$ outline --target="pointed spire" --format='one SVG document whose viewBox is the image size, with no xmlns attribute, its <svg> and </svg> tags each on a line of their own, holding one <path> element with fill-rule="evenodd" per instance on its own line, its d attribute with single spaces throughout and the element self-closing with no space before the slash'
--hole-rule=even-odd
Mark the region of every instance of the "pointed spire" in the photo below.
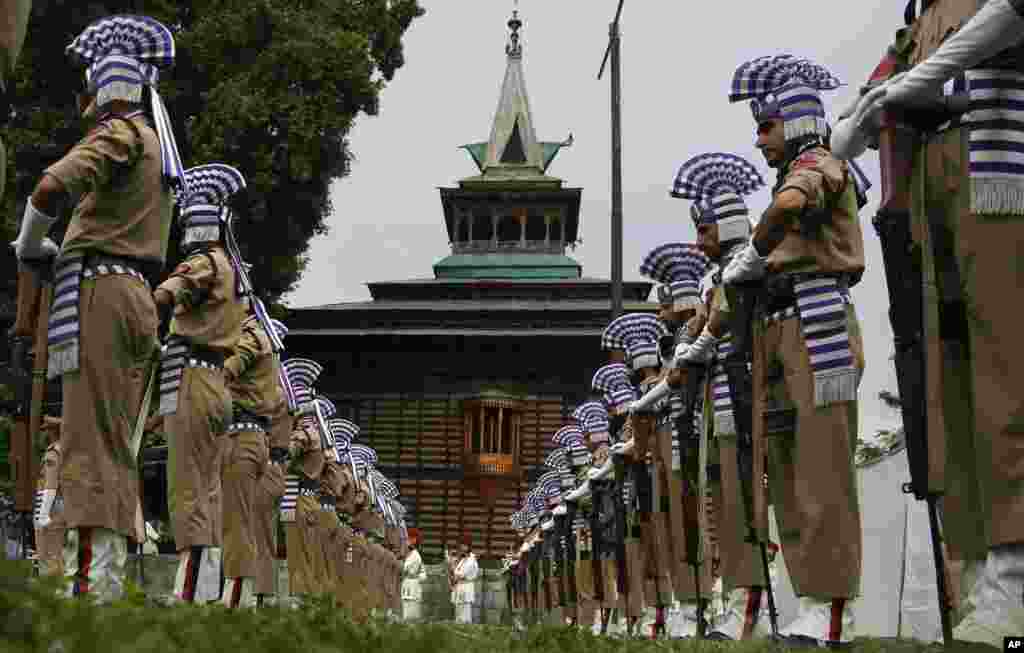
<svg viewBox="0 0 1024 653">
<path fill-rule="evenodd" d="M 521 58 L 522 54 L 522 48 L 519 42 L 519 36 L 518 32 L 523 23 L 518 17 L 518 10 L 514 8 L 512 17 L 507 24 L 511 31 L 507 45 L 505 50 L 507 55 L 511 58 Z M 516 6 L 518 6 L 518 0 L 516 0 Z"/>
<path fill-rule="evenodd" d="M 546 176 L 547 169 L 561 148 L 572 144 L 572 137 L 563 142 L 539 142 L 535 132 L 526 87 L 522 63 L 523 49 L 519 35 L 523 22 L 518 15 L 518 0 L 514 0 L 516 7 L 507 23 L 509 34 L 505 49 L 507 58 L 505 75 L 488 142 L 472 143 L 460 147 L 467 150 L 482 174 L 476 181 L 517 179 L 549 182 L 555 179 Z"/>
<path fill-rule="evenodd" d="M 543 153 L 534 130 L 522 66 L 522 48 L 519 31 L 523 24 L 518 15 L 518 10 L 513 10 L 512 18 L 507 23 L 510 30 L 509 39 L 506 46 L 507 64 L 506 71 L 488 145 L 484 169 L 495 166 L 525 166 L 536 168 L 539 173 L 543 166 Z"/>
</svg>

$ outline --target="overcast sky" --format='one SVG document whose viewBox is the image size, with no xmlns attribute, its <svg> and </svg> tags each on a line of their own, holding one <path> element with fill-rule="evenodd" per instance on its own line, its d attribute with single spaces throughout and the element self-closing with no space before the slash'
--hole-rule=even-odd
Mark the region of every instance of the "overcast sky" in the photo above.
<svg viewBox="0 0 1024 653">
<path fill-rule="evenodd" d="M 728 104 L 728 86 L 736 66 L 753 57 L 786 52 L 822 63 L 849 85 L 824 95 L 830 119 L 844 107 L 881 58 L 896 29 L 902 25 L 903 0 L 806 0 L 693 2 L 677 0 L 626 0 L 622 20 L 624 278 L 640 280 L 637 269 L 646 252 L 667 241 L 695 241 L 688 201 L 669 198 L 669 187 L 679 165 L 693 155 L 714 150 L 736 153 L 757 165 L 770 186 L 776 176 L 753 146 L 754 126 L 747 104 Z M 293 307 L 369 299 L 366 282 L 432 277 L 432 265 L 449 252 L 438 190 L 478 171 L 461 144 L 488 140 L 506 64 L 504 50 L 513 0 L 419 0 L 428 13 L 413 23 L 405 38 L 406 63 L 382 95 L 379 116 L 360 120 L 349 136 L 356 159 L 350 176 L 333 184 L 329 234 L 312 240 L 309 265 L 297 290 L 285 299 Z M 610 278 L 610 78 L 596 79 L 618 0 L 520 0 L 526 81 L 537 138 L 553 142 L 574 133 L 575 145 L 562 151 L 548 173 L 583 191 L 580 221 L 581 245 L 572 253 L 588 276 Z M 867 272 L 853 293 L 864 336 L 867 364 L 860 391 L 862 435 L 899 424 L 899 416 L 875 398 L 881 389 L 896 389 L 887 295 L 879 243 L 870 222 L 878 202 L 878 158 L 870 152 L 859 161 L 874 185 L 870 203 L 861 213 L 867 256 Z M 756 217 L 770 202 L 767 189 L 747 200 Z"/>
</svg>

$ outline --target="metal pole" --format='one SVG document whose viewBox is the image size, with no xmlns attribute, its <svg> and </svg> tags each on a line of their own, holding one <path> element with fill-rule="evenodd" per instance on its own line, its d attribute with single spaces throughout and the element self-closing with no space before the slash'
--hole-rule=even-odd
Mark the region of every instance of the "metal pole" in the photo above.
<svg viewBox="0 0 1024 653">
<path fill-rule="evenodd" d="M 610 24 L 609 30 L 611 57 L 611 116 L 612 138 L 612 176 L 611 247 L 612 305 L 612 320 L 623 313 L 622 260 L 623 235 L 622 218 L 621 141 L 621 93 L 620 44 L 618 19 Z"/>
</svg>

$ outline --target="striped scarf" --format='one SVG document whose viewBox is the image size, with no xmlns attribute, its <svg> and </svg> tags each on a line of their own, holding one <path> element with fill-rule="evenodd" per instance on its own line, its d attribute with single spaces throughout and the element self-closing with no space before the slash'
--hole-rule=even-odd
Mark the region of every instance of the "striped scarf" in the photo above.
<svg viewBox="0 0 1024 653">
<path fill-rule="evenodd" d="M 972 183 L 971 209 L 974 213 L 984 215 L 1024 215 L 1024 73 L 1012 70 L 980 69 L 967 71 L 970 103 L 970 110 L 964 121 L 969 127 L 969 167 Z"/>
<path fill-rule="evenodd" d="M 716 359 L 712 369 L 711 388 L 711 396 L 714 415 L 714 431 L 716 437 L 736 434 L 736 428 L 730 389 L 726 372 L 723 363 L 732 352 L 732 341 L 731 334 L 725 332 L 717 344 Z"/>
<path fill-rule="evenodd" d="M 810 364 L 814 377 L 814 394 L 816 407 L 828 406 L 834 403 L 855 400 L 859 374 L 854 366 L 847 324 L 846 307 L 849 302 L 848 290 L 842 288 L 834 278 L 819 278 L 794 283 L 794 291 L 804 339 L 810 359 Z"/>
<path fill-rule="evenodd" d="M 285 480 L 285 492 L 280 501 L 280 517 L 282 522 L 294 522 L 297 503 L 297 499 L 299 494 L 299 476 L 295 475 L 288 475 Z"/>
<path fill-rule="evenodd" d="M 63 257 L 57 262 L 54 277 L 54 291 L 48 325 L 48 379 L 53 379 L 65 373 L 74 372 L 79 369 L 80 303 L 80 289 L 84 268 L 84 254 L 78 253 Z"/>
<path fill-rule="evenodd" d="M 185 367 L 190 350 L 187 340 L 180 336 L 170 336 L 162 349 L 161 355 L 159 377 L 159 404 L 158 415 L 174 414 L 177 409 L 179 392 Z"/>
</svg>

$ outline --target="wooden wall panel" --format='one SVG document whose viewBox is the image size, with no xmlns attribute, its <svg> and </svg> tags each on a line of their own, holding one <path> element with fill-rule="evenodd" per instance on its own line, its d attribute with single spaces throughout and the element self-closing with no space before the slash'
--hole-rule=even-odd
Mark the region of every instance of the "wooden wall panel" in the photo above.
<svg viewBox="0 0 1024 653">
<path fill-rule="evenodd" d="M 332 396 L 347 417 L 358 423 L 361 429 L 359 441 L 377 450 L 381 465 L 395 470 L 393 474 L 402 494 L 401 499 L 410 512 L 410 523 L 420 529 L 423 540 L 421 549 L 428 558 L 439 555 L 445 546 L 456 548 L 463 532 L 471 535 L 477 555 L 486 558 L 501 558 L 516 539 L 509 522 L 510 515 L 519 508 L 531 485 L 524 479 L 512 484 L 495 500 L 492 510 L 485 507 L 472 480 L 430 478 L 430 471 L 460 465 L 463 448 L 463 412 L 460 398 L 448 395 L 405 394 L 401 395 L 350 395 Z M 550 438 L 566 421 L 569 407 L 558 395 L 526 398 L 520 433 L 520 467 L 524 475 L 541 465 L 554 446 Z"/>
</svg>

